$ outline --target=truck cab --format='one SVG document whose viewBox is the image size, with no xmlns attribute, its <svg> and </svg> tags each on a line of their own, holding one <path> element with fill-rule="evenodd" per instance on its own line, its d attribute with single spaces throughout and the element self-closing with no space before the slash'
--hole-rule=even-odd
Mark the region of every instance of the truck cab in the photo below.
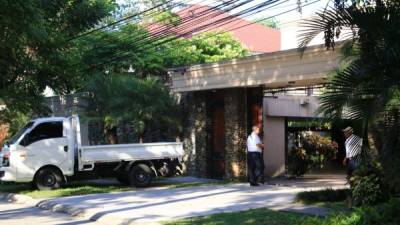
<svg viewBox="0 0 400 225">
<path fill-rule="evenodd" d="M 57 179 L 64 179 L 63 176 L 73 175 L 74 171 L 74 145 L 72 123 L 73 118 L 54 117 L 33 120 L 28 123 L 7 142 L 4 145 L 1 152 L 2 156 L 0 167 L 0 179 L 4 181 L 29 182 L 38 179 L 42 179 L 40 182 L 45 186 L 52 186 Z M 47 171 L 50 170 L 57 170 L 58 178 L 49 174 L 39 174 L 38 171 Z"/>
</svg>

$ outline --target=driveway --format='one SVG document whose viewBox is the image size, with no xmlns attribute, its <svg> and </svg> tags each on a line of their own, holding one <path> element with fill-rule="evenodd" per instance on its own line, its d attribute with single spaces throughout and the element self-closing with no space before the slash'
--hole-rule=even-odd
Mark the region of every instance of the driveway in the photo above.
<svg viewBox="0 0 400 225">
<path fill-rule="evenodd" d="M 60 206 L 77 207 L 82 210 L 86 219 L 97 220 L 106 224 L 123 224 L 146 222 L 151 222 L 173 220 L 189 217 L 202 216 L 217 213 L 239 211 L 264 207 L 276 210 L 308 212 L 314 214 L 326 214 L 326 209 L 321 208 L 309 207 L 294 204 L 293 201 L 297 193 L 302 191 L 320 189 L 315 187 L 293 187 L 270 185 L 265 185 L 258 187 L 249 187 L 248 184 L 230 184 L 228 185 L 216 185 L 169 189 L 167 188 L 160 188 L 144 189 L 136 191 L 120 193 L 100 194 L 81 196 L 58 198 L 42 203 L 44 205 Z M 339 184 L 332 188 L 343 188 L 345 185 Z"/>
</svg>

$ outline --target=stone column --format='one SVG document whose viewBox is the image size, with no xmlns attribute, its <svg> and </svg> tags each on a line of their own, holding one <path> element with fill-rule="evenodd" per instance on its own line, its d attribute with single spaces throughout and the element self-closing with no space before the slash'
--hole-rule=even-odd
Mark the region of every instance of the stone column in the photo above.
<svg viewBox="0 0 400 225">
<path fill-rule="evenodd" d="M 185 114 L 188 117 L 184 119 L 183 134 L 183 141 L 185 153 L 184 160 L 185 171 L 190 175 L 202 177 L 206 177 L 207 173 L 206 146 L 206 99 L 204 93 L 201 92 L 191 93 L 186 94 L 184 102 L 185 108 Z"/>
<path fill-rule="evenodd" d="M 246 132 L 247 128 L 246 123 L 246 93 L 245 89 L 239 88 L 233 89 L 226 89 L 224 98 L 225 104 L 225 166 L 225 170 L 226 178 L 233 179 L 245 179 L 246 175 Z"/>
</svg>

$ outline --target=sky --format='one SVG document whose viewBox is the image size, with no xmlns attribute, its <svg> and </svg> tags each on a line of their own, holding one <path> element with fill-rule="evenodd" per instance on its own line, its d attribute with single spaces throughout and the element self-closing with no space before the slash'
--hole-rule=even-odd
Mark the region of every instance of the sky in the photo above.
<svg viewBox="0 0 400 225">
<path fill-rule="evenodd" d="M 284 23 L 290 21 L 297 20 L 311 16 L 315 12 L 319 10 L 323 10 L 326 6 L 328 2 L 333 2 L 330 0 L 301 0 L 302 5 L 311 4 L 303 7 L 301 13 L 296 10 L 298 0 L 282 0 L 274 4 L 275 6 L 258 13 L 249 17 L 247 17 L 244 19 L 253 20 L 259 18 L 270 17 L 290 10 L 294 10 L 293 11 L 276 16 L 275 17 L 279 22 Z M 196 4 L 212 6 L 220 3 L 224 0 L 177 0 L 174 2 L 181 2 L 189 4 Z M 239 0 L 242 1 L 248 1 L 252 2 L 232 11 L 232 13 L 242 10 L 253 5 L 259 4 L 266 1 L 264 0 Z M 127 1 L 134 2 L 134 0 L 117 0 L 118 4 L 124 3 Z M 136 0 L 140 2 L 144 0 Z"/>
</svg>

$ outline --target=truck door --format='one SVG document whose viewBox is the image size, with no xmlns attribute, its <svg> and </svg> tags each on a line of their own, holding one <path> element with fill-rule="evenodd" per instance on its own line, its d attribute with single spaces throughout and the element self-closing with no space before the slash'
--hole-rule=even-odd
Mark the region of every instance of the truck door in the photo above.
<svg viewBox="0 0 400 225">
<path fill-rule="evenodd" d="M 20 179 L 29 178 L 31 179 L 40 167 L 47 165 L 54 165 L 58 167 L 63 171 L 68 171 L 68 139 L 66 135 L 64 135 L 63 122 L 62 120 L 58 121 L 48 121 L 37 124 L 31 131 L 24 136 L 18 147 L 18 151 L 21 158 L 20 163 L 17 167 L 17 177 Z"/>
</svg>

